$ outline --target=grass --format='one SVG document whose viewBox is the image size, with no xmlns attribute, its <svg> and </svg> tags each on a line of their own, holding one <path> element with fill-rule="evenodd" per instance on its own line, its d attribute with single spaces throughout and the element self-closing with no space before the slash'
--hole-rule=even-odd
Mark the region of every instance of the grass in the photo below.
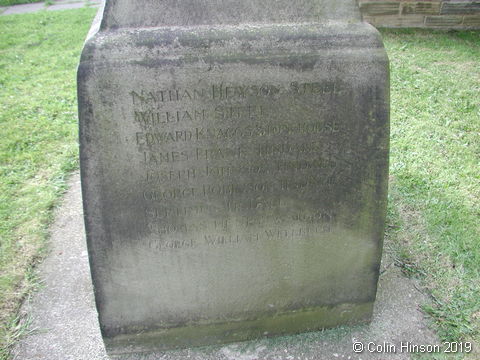
<svg viewBox="0 0 480 360">
<path fill-rule="evenodd" d="M 44 254 L 48 225 L 52 218 L 52 210 L 65 186 L 65 177 L 78 166 L 77 123 L 75 82 L 76 68 L 84 39 L 96 10 L 90 8 L 80 10 L 4 16 L 0 17 L 0 134 L 0 320 L 0 357 L 6 357 L 8 347 L 24 329 L 18 324 L 17 313 L 19 303 L 32 287 L 36 286 L 33 267 Z"/>
<path fill-rule="evenodd" d="M 33 0 L 0 0 L 0 6 L 8 6 L 20 4 L 25 4 L 30 3 L 41 2 L 43 1 Z"/>
<path fill-rule="evenodd" d="M 407 274 L 421 278 L 429 289 L 433 302 L 423 309 L 434 318 L 434 326 L 442 339 L 453 341 L 474 341 L 478 351 L 480 346 L 480 234 L 479 229 L 480 199 L 480 32 L 469 32 L 395 31 L 384 30 L 383 35 L 391 62 L 391 110 L 392 116 L 391 139 L 391 169 L 389 219 L 389 236 L 395 247 L 401 264 Z"/>
<path fill-rule="evenodd" d="M 397 260 L 407 275 L 421 278 L 428 288 L 433 302 L 423 308 L 432 317 L 434 326 L 443 340 L 470 340 L 480 347 L 480 242 L 479 238 L 480 192 L 479 170 L 480 154 L 480 34 L 476 32 L 441 32 L 402 30 L 392 31 L 383 30 L 383 35 L 391 61 L 391 98 L 392 112 L 390 197 L 387 243 L 394 247 Z M 78 166 L 75 72 L 82 44 L 95 9 L 80 9 L 62 12 L 48 12 L 0 17 L 0 130 L 0 322 L 0 358 L 6 358 L 9 346 L 27 330 L 26 321 L 18 320 L 18 306 L 27 293 L 37 284 L 34 267 L 45 253 L 48 225 L 52 219 L 52 210 L 65 188 L 65 177 Z"/>
</svg>

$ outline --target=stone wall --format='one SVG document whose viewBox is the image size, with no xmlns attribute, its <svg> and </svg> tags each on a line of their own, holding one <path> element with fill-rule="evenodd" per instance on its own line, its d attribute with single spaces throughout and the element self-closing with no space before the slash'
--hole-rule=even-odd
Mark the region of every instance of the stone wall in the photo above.
<svg viewBox="0 0 480 360">
<path fill-rule="evenodd" d="M 358 0 L 364 19 L 368 22 L 377 27 L 402 28 L 400 27 L 447 29 L 480 29 L 480 0 L 419 0 L 415 1 L 409 0 Z"/>
</svg>

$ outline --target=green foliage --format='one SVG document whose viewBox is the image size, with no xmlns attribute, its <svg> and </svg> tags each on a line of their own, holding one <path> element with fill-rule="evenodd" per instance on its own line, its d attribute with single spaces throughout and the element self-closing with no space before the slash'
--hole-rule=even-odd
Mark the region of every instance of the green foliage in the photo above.
<svg viewBox="0 0 480 360">
<path fill-rule="evenodd" d="M 9 6 L 13 5 L 30 3 L 39 2 L 38 0 L 0 0 L 0 6 Z"/>
<path fill-rule="evenodd" d="M 479 234 L 480 196 L 480 74 L 480 32 L 474 32 L 390 31 L 382 31 L 391 62 L 391 173 L 389 222 L 396 225 L 389 233 L 396 243 L 397 253 L 406 273 L 423 278 L 430 291 L 434 304 L 423 309 L 434 318 L 436 328 L 443 340 L 474 340 L 480 347 L 480 238 Z"/>
<path fill-rule="evenodd" d="M 71 11 L 53 12 L 41 12 L 33 14 L 0 16 L 0 121 L 0 218 L 0 348 L 4 355 L 11 339 L 17 338 L 11 332 L 18 327 L 13 320 L 20 301 L 24 295 L 35 283 L 30 270 L 42 253 L 53 208 L 59 196 L 65 190 L 65 178 L 78 164 L 76 90 L 76 68 L 85 36 L 96 10 L 91 8 Z"/>
</svg>

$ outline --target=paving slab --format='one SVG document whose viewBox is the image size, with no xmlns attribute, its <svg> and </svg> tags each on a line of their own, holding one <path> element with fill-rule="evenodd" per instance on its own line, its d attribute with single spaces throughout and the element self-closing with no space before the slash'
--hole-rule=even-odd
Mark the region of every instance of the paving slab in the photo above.
<svg viewBox="0 0 480 360">
<path fill-rule="evenodd" d="M 28 4 L 14 5 L 8 7 L 4 7 L 0 8 L 0 15 L 20 14 L 29 13 L 35 12 L 43 10 L 50 11 L 65 10 L 81 8 L 86 7 L 98 7 L 102 2 L 102 0 L 83 1 L 73 0 L 59 0 L 48 6 L 44 2 L 32 3 Z"/>
<path fill-rule="evenodd" d="M 71 0 L 56 0 L 53 5 L 48 6 L 47 9 L 49 11 L 64 10 L 80 8 L 85 7 L 97 7 L 103 2 L 100 0 L 85 1 Z"/>
<path fill-rule="evenodd" d="M 44 2 L 41 2 L 37 3 L 33 3 L 10 6 L 1 14 L 3 15 L 18 14 L 30 13 L 35 12 L 46 9 L 45 3 Z"/>
<path fill-rule="evenodd" d="M 81 3 L 86 5 L 91 4 L 98 4 L 102 2 L 101 0 L 90 0 L 92 1 L 84 0 L 56 0 L 52 3 L 55 3 L 51 6 L 57 5 L 64 4 Z"/>
<path fill-rule="evenodd" d="M 47 8 L 48 11 L 65 10 L 80 8 L 81 8 L 86 6 L 84 2 L 67 2 L 63 3 L 60 3 L 52 5 Z"/>
<path fill-rule="evenodd" d="M 185 359 L 226 360 L 326 360 L 337 359 L 360 360 L 378 359 L 385 360 L 394 359 L 398 360 L 409 359 L 411 355 L 405 345 L 439 345 L 438 337 L 427 327 L 428 322 L 419 306 L 429 301 L 427 296 L 422 293 L 418 283 L 403 276 L 386 250 L 381 264 L 382 267 L 373 321 L 368 325 L 335 329 L 290 336 L 285 336 L 233 344 L 187 349 L 150 354 L 121 356 L 116 358 L 124 360 L 152 359 L 175 360 Z M 108 360 L 99 330 L 90 277 L 84 230 L 79 175 L 75 174 L 70 180 L 69 189 L 64 198 L 63 203 L 57 210 L 56 219 L 51 228 L 50 253 L 38 269 L 44 285 L 21 307 L 24 318 L 29 318 L 31 333 L 22 339 L 13 350 L 14 359 L 83 360 Z M 365 348 L 362 353 L 354 353 L 353 345 L 360 342 Z M 376 350 L 371 353 L 368 348 Z"/>
</svg>

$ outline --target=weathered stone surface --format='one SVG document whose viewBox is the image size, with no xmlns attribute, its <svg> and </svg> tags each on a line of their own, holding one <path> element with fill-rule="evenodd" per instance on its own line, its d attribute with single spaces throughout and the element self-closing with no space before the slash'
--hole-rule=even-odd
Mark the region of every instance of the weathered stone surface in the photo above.
<svg viewBox="0 0 480 360">
<path fill-rule="evenodd" d="M 65 196 L 63 204 L 57 208 L 56 220 L 50 229 L 49 254 L 38 270 L 42 283 L 41 289 L 25 301 L 21 310 L 22 319 L 30 324 L 28 333 L 18 341 L 13 350 L 13 359 L 24 360 L 108 360 L 114 358 L 124 360 L 288 360 L 296 359 L 313 360 L 352 359 L 352 341 L 379 344 L 387 342 L 399 346 L 400 342 L 415 344 L 439 344 L 439 340 L 428 327 L 428 319 L 419 307 L 432 302 L 419 282 L 402 276 L 400 268 L 395 266 L 391 251 L 384 251 L 372 323 L 367 326 L 357 326 L 349 328 L 268 339 L 264 338 L 244 343 L 141 354 L 131 354 L 112 357 L 106 355 L 97 320 L 89 272 L 87 251 L 84 237 L 79 176 L 74 175 L 69 183 L 69 189 Z M 365 351 L 360 355 L 362 360 L 411 360 L 409 352 L 382 354 Z M 398 321 L 398 314 L 402 314 L 402 321 Z"/>
<path fill-rule="evenodd" d="M 379 2 L 373 1 L 371 2 L 361 2 L 360 5 L 363 14 L 372 16 L 375 15 L 398 15 L 400 10 L 400 2 Z"/>
<path fill-rule="evenodd" d="M 457 26 L 461 26 L 461 25 L 463 21 L 463 16 L 451 15 L 453 16 L 426 16 L 425 19 L 425 25 L 429 27 L 442 28 L 453 28 Z"/>
<path fill-rule="evenodd" d="M 444 1 L 441 10 L 441 14 L 475 14 L 480 13 L 480 1 L 456 1 L 448 2 Z"/>
<path fill-rule="evenodd" d="M 366 16 L 365 15 L 364 20 L 377 27 L 397 28 L 410 27 L 414 27 L 419 28 L 424 27 L 425 17 L 424 15 L 408 15 L 404 16 L 392 15 L 388 15 L 386 16 L 372 16 L 374 17 Z"/>
<path fill-rule="evenodd" d="M 421 14 L 438 15 L 440 12 L 441 3 L 437 1 L 438 2 L 406 2 L 402 3 L 402 15 L 417 14 Z"/>
<path fill-rule="evenodd" d="M 464 19 L 463 23 L 465 27 L 474 28 L 476 29 L 480 28 L 480 15 L 478 16 L 465 16 Z"/>
<path fill-rule="evenodd" d="M 417 27 L 449 29 L 473 29 L 477 28 L 475 17 L 480 13 L 480 1 L 476 0 L 427 0 L 423 1 L 407 0 L 387 0 L 383 1 L 373 0 L 358 0 L 364 20 L 377 27 Z"/>
<path fill-rule="evenodd" d="M 385 214 L 388 163 L 388 62 L 379 34 L 369 25 L 360 21 L 353 1 L 288 1 L 291 6 L 283 7 L 252 0 L 233 6 L 231 1 L 205 1 L 200 8 L 190 2 L 149 1 L 107 2 L 100 31 L 89 38 L 83 52 L 78 74 L 82 182 L 88 247 L 98 312 L 105 343 L 112 354 L 126 352 L 240 340 L 267 335 L 298 332 L 369 320 L 376 292 Z M 323 8 L 312 16 L 312 9 Z"/>
<path fill-rule="evenodd" d="M 162 1 L 154 0 L 133 1 L 128 0 L 107 1 L 101 29 L 136 27 L 173 26 L 220 25 L 228 24 L 233 25 L 245 23 L 286 23 L 312 21 L 316 22 L 329 20 L 359 20 L 359 14 L 354 0 L 331 1 L 292 0 L 224 0 L 220 1 L 212 0 L 195 1 L 183 0 L 166 0 Z"/>
</svg>

